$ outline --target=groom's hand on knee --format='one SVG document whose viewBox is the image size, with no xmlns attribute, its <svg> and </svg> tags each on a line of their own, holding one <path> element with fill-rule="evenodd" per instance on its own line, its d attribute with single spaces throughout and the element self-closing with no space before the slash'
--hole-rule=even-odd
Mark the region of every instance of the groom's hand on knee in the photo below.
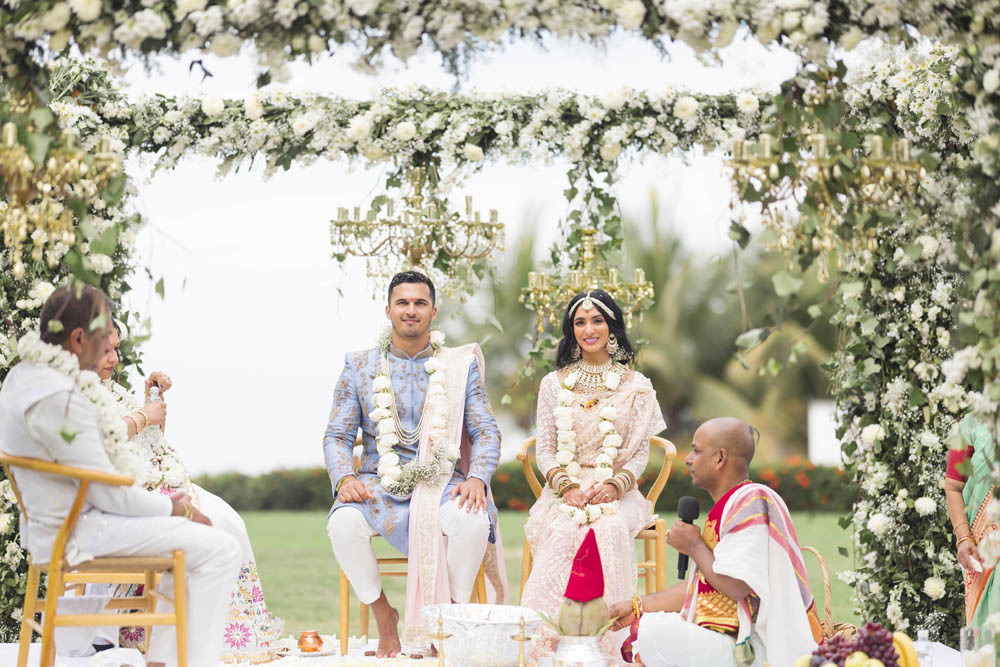
<svg viewBox="0 0 1000 667">
<path fill-rule="evenodd" d="M 354 502 L 362 502 L 372 499 L 372 494 L 370 489 L 362 482 L 356 478 L 347 478 L 341 485 L 338 495 L 338 499 L 345 503 Z"/>
<path fill-rule="evenodd" d="M 459 496 L 458 507 L 463 508 L 468 512 L 474 512 L 478 513 L 481 508 L 484 512 L 487 506 L 486 501 L 486 490 L 485 483 L 478 478 L 473 477 L 457 485 L 453 490 L 450 497 L 453 499 Z"/>
</svg>

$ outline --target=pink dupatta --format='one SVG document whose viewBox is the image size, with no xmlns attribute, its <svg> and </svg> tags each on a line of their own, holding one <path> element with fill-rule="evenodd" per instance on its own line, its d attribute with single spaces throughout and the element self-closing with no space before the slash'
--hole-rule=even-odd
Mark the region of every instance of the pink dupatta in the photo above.
<svg viewBox="0 0 1000 667">
<path fill-rule="evenodd" d="M 407 586 L 403 642 L 412 645 L 423 645 L 427 643 L 427 628 L 420 614 L 421 607 L 433 604 L 448 603 L 452 601 L 444 552 L 444 539 L 439 526 L 438 515 L 442 496 L 451 478 L 452 470 L 444 471 L 436 484 L 419 483 L 411 496 L 409 524 L 409 554 L 407 568 Z M 482 352 L 476 343 L 456 348 L 442 348 L 439 357 L 444 366 L 446 394 L 449 398 L 446 417 L 451 441 L 461 440 L 460 457 L 456 464 L 459 470 L 467 475 L 471 456 L 471 444 L 464 423 L 464 410 L 469 368 L 474 359 L 478 361 L 481 374 L 485 378 L 485 367 Z M 487 597 L 491 603 L 502 604 L 506 597 L 506 578 L 501 537 L 497 521 L 494 543 L 488 543 L 484 561 L 487 584 Z M 417 457 L 422 461 L 432 458 L 429 437 L 429 424 L 431 420 L 427 419 L 419 441 Z M 487 497 L 492 502 L 492 492 L 487 484 Z"/>
</svg>

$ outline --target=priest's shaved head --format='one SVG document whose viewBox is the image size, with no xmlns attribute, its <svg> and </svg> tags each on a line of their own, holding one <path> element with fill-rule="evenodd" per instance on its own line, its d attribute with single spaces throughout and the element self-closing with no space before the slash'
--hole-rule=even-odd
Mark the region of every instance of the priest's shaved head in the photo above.
<svg viewBox="0 0 1000 667">
<path fill-rule="evenodd" d="M 702 424 L 695 432 L 692 443 L 692 451 L 684 460 L 690 471 L 693 485 L 708 491 L 715 500 L 734 486 L 748 477 L 750 464 L 755 452 L 755 429 L 739 419 L 730 417 L 712 419 Z"/>
</svg>

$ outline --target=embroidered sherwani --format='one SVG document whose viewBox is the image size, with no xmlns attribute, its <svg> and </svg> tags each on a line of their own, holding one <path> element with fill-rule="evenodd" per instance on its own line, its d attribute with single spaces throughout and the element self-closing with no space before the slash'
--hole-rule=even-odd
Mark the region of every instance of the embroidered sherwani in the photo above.
<svg viewBox="0 0 1000 667">
<path fill-rule="evenodd" d="M 376 448 L 377 426 L 371 417 L 374 378 L 382 373 L 382 358 L 378 347 L 346 355 L 344 369 L 336 386 L 332 408 L 324 439 L 324 455 L 334 491 L 334 503 L 330 514 L 348 505 L 361 511 L 372 528 L 402 553 L 409 554 L 409 523 L 410 499 L 391 495 L 381 486 L 377 470 L 380 456 Z M 441 502 L 446 502 L 455 486 L 470 477 L 481 479 L 487 487 L 499 461 L 500 435 L 489 402 L 478 361 L 473 361 L 469 368 L 465 391 L 464 427 L 471 445 L 467 477 L 457 466 L 442 495 Z M 417 429 L 429 381 L 424 365 L 433 353 L 430 345 L 413 357 L 390 344 L 388 360 L 396 407 L 402 427 L 411 431 Z M 343 478 L 352 474 L 369 487 L 374 499 L 368 502 L 344 504 L 337 497 L 337 488 Z M 400 443 L 395 448 L 402 466 L 416 456 L 417 444 L 407 447 Z M 490 542 L 495 542 L 497 514 L 495 505 L 490 498 L 488 510 L 491 525 Z M 362 450 L 358 470 L 354 468 L 353 446 L 360 429 Z"/>
</svg>

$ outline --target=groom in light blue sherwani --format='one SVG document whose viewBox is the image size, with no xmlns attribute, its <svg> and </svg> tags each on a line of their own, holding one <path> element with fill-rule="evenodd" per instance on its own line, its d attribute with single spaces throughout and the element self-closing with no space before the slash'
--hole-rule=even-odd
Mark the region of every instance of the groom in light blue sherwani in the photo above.
<svg viewBox="0 0 1000 667">
<path fill-rule="evenodd" d="M 411 270 L 394 276 L 390 284 L 386 313 L 393 326 L 389 344 L 347 355 L 336 389 L 324 441 L 324 452 L 335 500 L 327 523 L 334 554 L 361 602 L 371 605 L 379 629 L 378 657 L 393 657 L 399 652 L 398 615 L 383 594 L 370 538 L 378 534 L 411 559 L 407 608 L 414 597 L 415 558 L 426 558 L 428 539 L 421 537 L 419 553 L 411 552 L 411 499 L 415 504 L 420 493 L 443 491 L 431 512 L 414 515 L 414 521 L 422 530 L 428 521 L 437 521 L 433 547 L 443 535 L 447 544 L 441 561 L 447 563 L 446 589 L 455 602 L 468 602 L 487 547 L 496 543 L 496 508 L 487 489 L 499 459 L 500 437 L 483 382 L 479 346 L 466 346 L 464 357 L 432 340 L 430 325 L 436 314 L 434 287 L 429 277 Z M 430 382 L 427 361 L 439 357 L 444 360 L 459 359 L 460 387 L 451 382 L 452 395 L 442 400 L 459 401 L 455 412 L 462 421 L 453 432 L 465 443 L 457 463 L 444 460 L 439 473 L 431 462 L 433 474 L 422 473 L 416 487 L 398 472 L 420 464 L 418 451 L 428 452 L 429 420 L 425 406 Z M 386 374 L 391 383 L 392 407 L 379 410 L 374 397 Z M 387 424 L 395 424 L 392 450 L 378 446 Z M 354 467 L 353 446 L 360 427 L 362 450 L 358 469 Z M 433 442 L 434 452 L 444 452 L 443 436 Z M 464 406 L 459 402 L 464 388 Z"/>
</svg>

